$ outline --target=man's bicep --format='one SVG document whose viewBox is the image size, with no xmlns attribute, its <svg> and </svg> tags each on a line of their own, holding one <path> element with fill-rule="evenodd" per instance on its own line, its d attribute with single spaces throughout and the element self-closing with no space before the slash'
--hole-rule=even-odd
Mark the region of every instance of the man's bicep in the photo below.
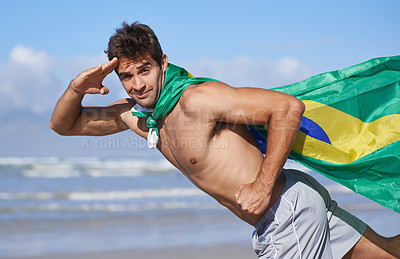
<svg viewBox="0 0 400 259">
<path fill-rule="evenodd" d="M 261 125 L 269 123 L 272 117 L 275 116 L 279 117 L 289 112 L 299 114 L 304 109 L 301 102 L 296 98 L 287 94 L 270 90 L 258 88 L 244 87 L 238 88 L 232 87 L 220 82 L 213 82 L 204 87 L 204 96 L 200 98 L 204 101 L 203 107 L 209 109 L 212 116 L 216 121 L 221 121 L 238 124 Z"/>
<path fill-rule="evenodd" d="M 206 91 L 208 96 L 201 98 L 207 102 L 206 106 L 209 107 L 211 116 L 217 121 L 221 121 L 238 124 L 246 124 L 259 125 L 268 123 L 277 101 L 274 92 L 268 90 L 256 88 L 234 88 L 222 83 L 220 83 L 211 85 Z"/>
<path fill-rule="evenodd" d="M 128 112 L 134 104 L 128 100 L 120 100 L 108 106 L 104 107 L 83 107 L 80 114 L 77 119 L 73 127 L 70 131 L 70 135 L 80 135 L 99 136 L 108 135 L 120 132 L 124 130 L 128 129 L 128 127 L 122 119 L 122 114 Z"/>
</svg>

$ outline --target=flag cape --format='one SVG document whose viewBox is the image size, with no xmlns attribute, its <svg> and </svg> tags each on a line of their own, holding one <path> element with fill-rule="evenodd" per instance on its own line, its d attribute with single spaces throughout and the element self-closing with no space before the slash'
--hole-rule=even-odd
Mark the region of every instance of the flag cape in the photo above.
<svg viewBox="0 0 400 259">
<path fill-rule="evenodd" d="M 291 153 L 290 157 L 304 165 L 351 189 L 356 192 L 400 213 L 400 56 L 377 58 L 341 70 L 320 74 L 290 85 L 271 89 L 293 95 L 305 103 L 306 109 L 300 125 L 300 129 Z M 248 127 L 264 153 L 266 149 L 267 126 L 257 125 Z"/>
</svg>

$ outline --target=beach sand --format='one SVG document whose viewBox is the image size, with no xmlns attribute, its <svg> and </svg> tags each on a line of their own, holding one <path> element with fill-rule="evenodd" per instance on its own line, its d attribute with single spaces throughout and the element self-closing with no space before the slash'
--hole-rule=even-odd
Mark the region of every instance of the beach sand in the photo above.
<svg viewBox="0 0 400 259">
<path fill-rule="evenodd" d="M 110 251 L 73 254 L 57 254 L 37 256 L 21 257 L 6 257 L 2 259 L 68 259 L 72 258 L 77 259 L 133 259 L 131 258 L 157 259 L 161 258 L 166 259 L 230 259 L 237 259 L 256 258 L 256 255 L 251 246 L 252 245 L 244 246 L 246 245 L 227 244 L 229 245 L 224 245 L 197 247 L 188 247 L 172 248 L 148 250 L 128 250 Z"/>
</svg>

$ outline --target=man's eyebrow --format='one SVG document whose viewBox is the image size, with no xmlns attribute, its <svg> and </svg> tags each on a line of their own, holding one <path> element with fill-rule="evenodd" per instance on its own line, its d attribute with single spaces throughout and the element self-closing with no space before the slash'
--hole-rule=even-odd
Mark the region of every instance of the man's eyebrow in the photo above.
<svg viewBox="0 0 400 259">
<path fill-rule="evenodd" d="M 152 64 L 152 63 L 148 61 L 146 62 L 145 62 L 137 66 L 136 69 L 142 69 L 142 68 L 147 66 L 151 66 Z"/>
<path fill-rule="evenodd" d="M 135 69 L 139 70 L 142 69 L 147 66 L 151 66 L 153 64 L 149 61 L 145 62 L 135 67 Z M 126 72 L 118 72 L 118 76 L 120 77 L 125 76 L 129 76 L 133 74 L 128 71 Z"/>
<path fill-rule="evenodd" d="M 120 77 L 130 76 L 132 74 L 129 72 L 119 72 L 118 75 Z"/>
</svg>

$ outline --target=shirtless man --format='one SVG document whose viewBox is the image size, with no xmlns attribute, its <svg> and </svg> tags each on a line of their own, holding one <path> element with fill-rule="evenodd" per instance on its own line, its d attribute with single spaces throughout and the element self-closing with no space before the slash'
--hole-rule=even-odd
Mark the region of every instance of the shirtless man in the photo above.
<svg viewBox="0 0 400 259">
<path fill-rule="evenodd" d="M 294 97 L 281 93 L 257 88 L 234 88 L 216 80 L 187 87 L 171 111 L 158 122 L 159 138 L 157 146 L 160 152 L 196 186 L 214 198 L 244 221 L 256 227 L 253 237 L 254 247 L 259 258 L 337 258 L 345 256 L 349 258 L 395 258 L 400 256 L 399 236 L 390 239 L 381 237 L 360 221 L 349 216 L 331 201 L 326 191 L 309 177 L 299 172 L 282 170 L 295 139 L 304 108 L 303 103 Z M 50 123 L 52 129 L 62 135 L 83 135 L 96 136 L 113 134 L 130 129 L 146 139 L 149 132 L 145 119 L 131 115 L 131 108 L 136 104 L 152 110 L 160 97 L 168 67 L 168 58 L 162 51 L 156 36 L 148 26 L 135 23 L 131 25 L 125 24 L 110 39 L 108 50 L 109 62 L 84 71 L 72 81 L 56 105 Z M 130 98 L 117 101 L 107 107 L 82 107 L 81 102 L 85 94 L 107 94 L 109 90 L 101 84 L 103 79 L 115 70 Z M 264 158 L 245 124 L 262 125 L 269 123 L 268 148 Z"/>
</svg>

